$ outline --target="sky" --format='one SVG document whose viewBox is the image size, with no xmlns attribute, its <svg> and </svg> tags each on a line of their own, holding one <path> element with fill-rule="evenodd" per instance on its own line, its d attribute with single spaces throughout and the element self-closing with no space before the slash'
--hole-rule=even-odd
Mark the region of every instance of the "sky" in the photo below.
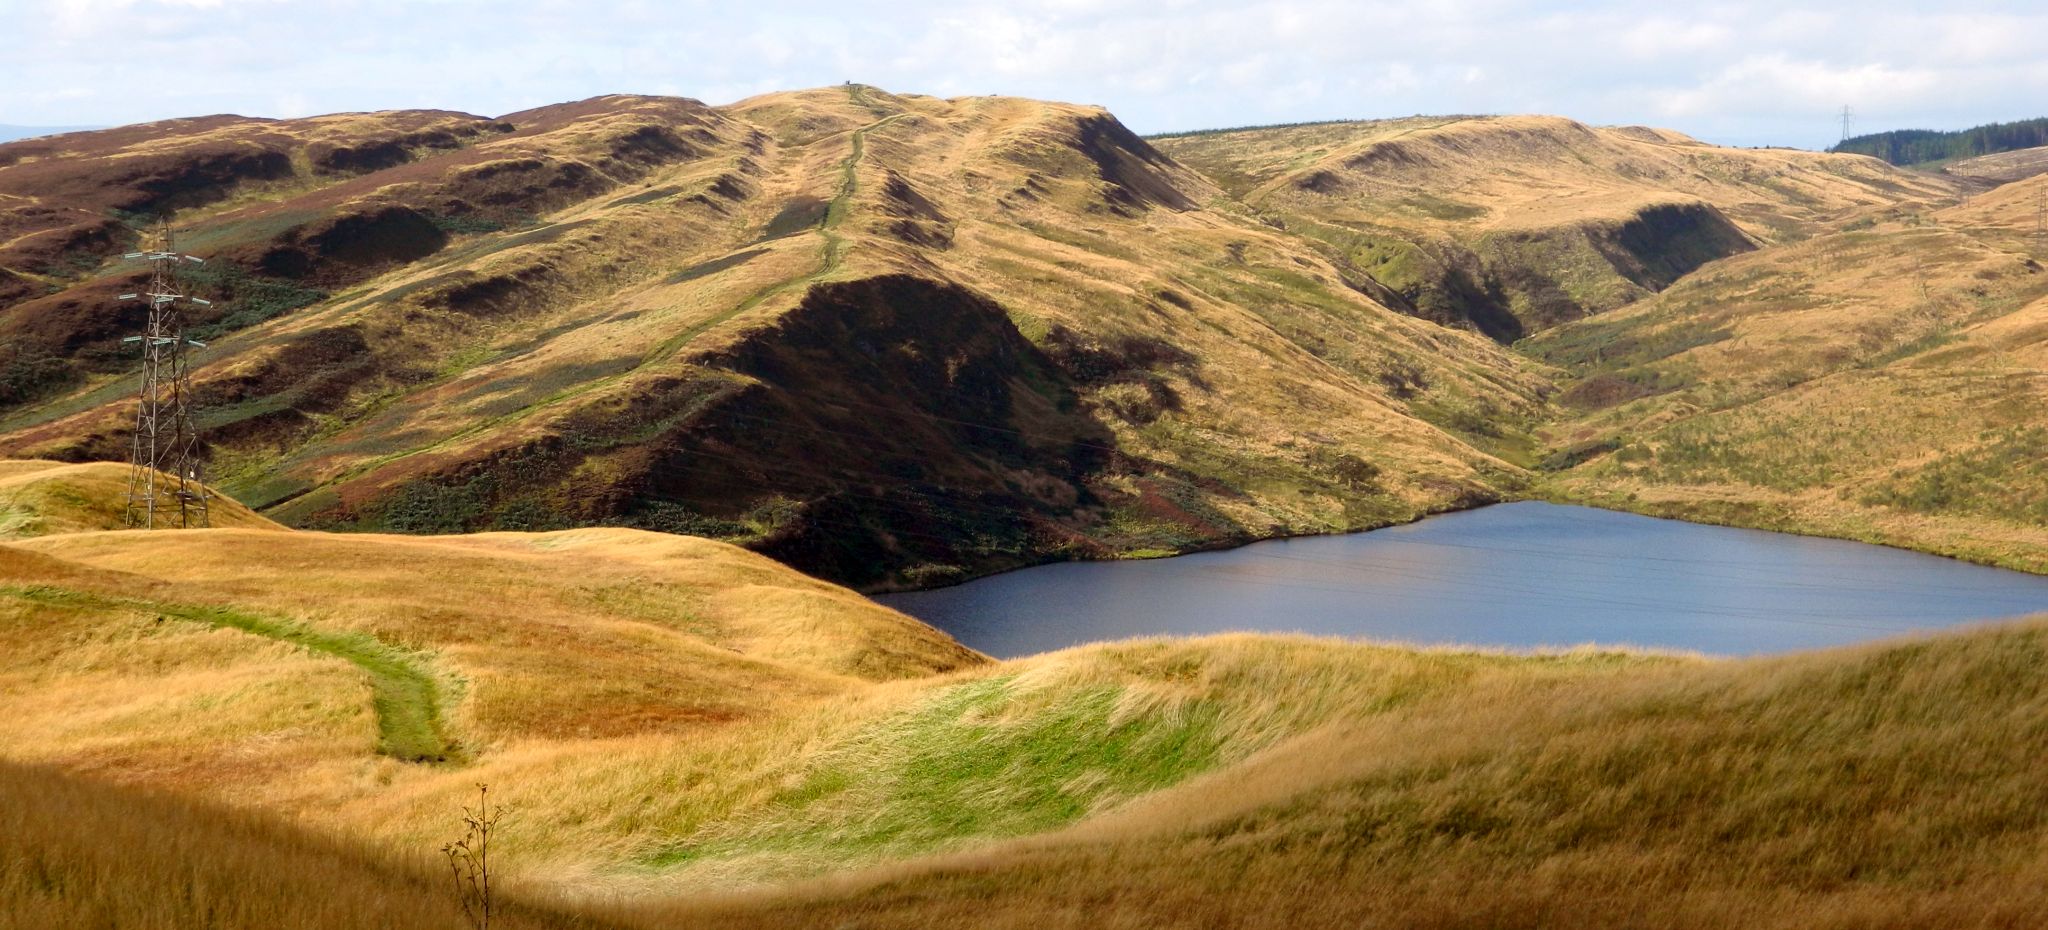
<svg viewBox="0 0 2048 930">
<path fill-rule="evenodd" d="M 900 0 L 894 3 L 655 0 L 0 0 L 0 125 L 110 125 L 221 112 L 273 117 L 394 108 L 452 109 L 488 115 L 613 92 L 683 95 L 719 105 L 763 92 L 857 81 L 900 93 L 1012 95 L 1105 105 L 1139 133 L 1294 121 L 1455 113 L 1551 113 L 1598 124 L 1645 124 L 1681 130 L 1719 144 L 1825 147 L 1840 138 L 1842 107 L 1853 107 L 1856 133 L 1898 128 L 1954 128 L 2048 114 L 2048 3 L 1981 0 L 1929 3 L 1744 0 L 1693 3 L 1376 0 L 1010 0 Z"/>
</svg>

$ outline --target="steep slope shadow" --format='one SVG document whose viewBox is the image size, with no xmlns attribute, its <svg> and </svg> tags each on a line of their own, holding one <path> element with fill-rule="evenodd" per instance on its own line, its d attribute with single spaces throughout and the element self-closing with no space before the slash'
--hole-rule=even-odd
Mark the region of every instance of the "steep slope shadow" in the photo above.
<svg viewBox="0 0 2048 930">
<path fill-rule="evenodd" d="M 1115 454 L 1112 434 L 1087 412 L 1065 372 L 1019 332 L 1000 306 L 961 287 L 905 274 L 814 285 L 797 307 L 729 349 L 704 358 L 692 378 L 661 378 L 629 399 L 576 411 L 550 435 L 466 468 L 415 484 L 366 512 L 333 512 L 322 519 L 437 531 L 507 526 L 543 513 L 566 522 L 608 522 L 668 531 L 737 537 L 801 570 L 855 585 L 934 584 L 1067 552 L 1078 555 L 1094 551 L 1066 525 L 1096 502 L 1086 482 L 1111 467 L 1142 467 Z M 620 476 L 599 488 L 589 480 L 593 474 Z"/>
</svg>

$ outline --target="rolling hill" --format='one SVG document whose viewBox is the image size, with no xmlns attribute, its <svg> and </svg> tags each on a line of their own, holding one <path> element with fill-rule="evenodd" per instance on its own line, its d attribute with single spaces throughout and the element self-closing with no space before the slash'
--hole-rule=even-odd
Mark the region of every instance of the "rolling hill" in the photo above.
<svg viewBox="0 0 2048 930">
<path fill-rule="evenodd" d="M 430 855 L 458 830 L 457 809 L 483 781 L 515 811 L 495 846 L 505 927 L 644 928 L 675 926 L 1055 927 L 1385 925 L 1890 927 L 2030 925 L 2048 915 L 2038 849 L 2048 830 L 2040 805 L 2048 632 L 2038 621 L 1789 657 L 1740 661 L 1585 650 L 1532 657 L 1255 636 L 1105 644 L 996 664 L 856 595 L 722 543 L 619 529 L 416 538 L 217 528 L 173 533 L 97 530 L 0 544 L 0 887 L 0 926 L 445 926 L 459 918 Z"/>
<path fill-rule="evenodd" d="M 670 98 L 608 97 L 489 119 L 424 110 L 270 122 L 218 116 L 0 145 L 1 335 L 15 351 L 0 363 L 0 450 L 70 462 L 123 455 L 125 370 L 117 339 L 135 322 L 108 299 L 140 273 L 106 258 L 135 240 L 134 216 L 174 212 L 184 249 L 213 256 L 192 286 L 225 301 L 197 376 L 216 484 L 273 519 L 295 526 L 427 532 L 617 525 L 702 534 L 742 543 L 814 574 L 867 587 L 937 583 L 1048 558 L 1166 553 L 1276 535 L 1369 527 L 1516 493 L 1524 478 L 1511 457 L 1543 407 L 1551 374 L 1484 340 L 1415 318 L 1370 277 L 1233 207 L 1219 189 L 1093 108 L 1002 98 L 939 100 L 851 86 L 760 97 L 719 109 Z"/>
<path fill-rule="evenodd" d="M 1953 196 L 1951 181 L 1891 169 L 1873 159 L 1786 150 L 1743 150 L 1712 146 L 1671 131 L 1636 127 L 1593 127 L 1556 117 L 1429 117 L 1233 130 L 1154 138 L 1161 150 L 1209 176 L 1260 215 L 1324 245 L 1327 251 L 1389 286 L 1426 318 L 1471 328 L 1503 341 L 1646 298 L 1710 261 L 1814 234 L 1869 210 Z"/>
</svg>

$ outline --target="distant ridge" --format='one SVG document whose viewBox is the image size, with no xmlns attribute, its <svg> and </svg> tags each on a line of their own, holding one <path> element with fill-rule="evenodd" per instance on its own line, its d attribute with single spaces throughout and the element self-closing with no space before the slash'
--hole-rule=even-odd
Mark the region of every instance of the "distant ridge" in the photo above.
<svg viewBox="0 0 2048 930">
<path fill-rule="evenodd" d="M 1341 118 L 1170 131 L 1145 134 L 1141 137 L 1148 140 L 1208 136 L 1257 131 L 1380 123 L 1404 119 L 1424 119 L 1423 113 L 1408 117 L 1375 117 Z M 1451 119 L 1480 118 L 1477 114 L 1448 114 L 1438 118 Z"/>
<path fill-rule="evenodd" d="M 4 142 L 36 137 L 103 128 L 98 126 L 29 126 L 0 124 L 0 142 Z"/>
</svg>

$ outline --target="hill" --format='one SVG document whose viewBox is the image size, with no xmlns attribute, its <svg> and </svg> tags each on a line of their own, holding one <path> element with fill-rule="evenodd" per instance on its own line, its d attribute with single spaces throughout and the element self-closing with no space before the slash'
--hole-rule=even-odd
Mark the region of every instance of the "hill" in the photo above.
<svg viewBox="0 0 2048 930">
<path fill-rule="evenodd" d="M 127 528 L 125 503 L 130 470 L 126 465 L 108 462 L 69 465 L 57 462 L 0 460 L 0 540 L 55 534 Z M 209 501 L 209 521 L 214 527 L 233 528 L 279 529 L 283 528 L 230 498 L 216 497 Z"/>
<path fill-rule="evenodd" d="M 1936 211 L 1897 211 L 1798 244 L 1731 258 L 1638 305 L 1540 334 L 1523 347 L 1534 355 L 1579 373 L 1560 398 L 1578 414 L 1549 429 L 1553 494 L 1652 513 L 1885 542 L 2035 571 L 2048 570 L 2047 483 L 2040 468 L 2040 388 L 2048 326 L 2048 278 L 2035 236 L 2036 206 L 2048 178 L 2036 176 Z"/>
<path fill-rule="evenodd" d="M 1899 166 L 1919 165 L 1976 157 L 2048 145 L 2048 117 L 2006 123 L 1992 123 L 1957 131 L 1942 131 L 1915 129 L 1890 131 L 1851 137 L 1829 150 L 1835 152 L 1869 155 Z"/>
<path fill-rule="evenodd" d="M 2048 914 L 2037 849 L 2048 828 L 2038 804 L 2048 693 L 2032 670 L 2048 659 L 2048 629 L 2034 622 L 1785 658 L 1737 661 L 1592 651 L 1522 656 L 1253 636 L 1106 644 L 995 664 L 856 596 L 717 542 L 613 529 L 422 538 L 240 530 L 86 533 L 0 543 L 0 827 L 0 925 L 427 926 L 452 914 L 428 855 L 455 832 L 457 808 L 484 781 L 516 811 L 495 848 L 508 927 L 792 926 L 1485 926 L 1977 926 L 2033 924 Z"/>
<path fill-rule="evenodd" d="M 1542 405 L 1549 374 L 1486 341 L 1419 321 L 1367 275 L 1232 207 L 1215 185 L 1143 142 L 1100 109 L 1003 98 L 939 100 L 851 86 L 762 97 L 718 109 L 669 98 L 607 97 L 491 118 L 424 110 L 272 122 L 215 116 L 0 146 L 1 293 L 0 452 L 66 460 L 119 458 L 125 448 L 121 336 L 135 323 L 109 300 L 140 272 L 107 259 L 134 241 L 133 216 L 172 212 L 186 249 L 213 257 L 193 286 L 224 301 L 197 377 L 216 483 L 276 521 L 306 527 L 436 532 L 616 525 L 703 534 L 747 545 L 815 574 L 871 588 L 937 583 L 1049 558 L 1160 554 L 1277 535 L 1370 527 L 1515 493 L 1524 477 L 1510 462 Z"/>
<path fill-rule="evenodd" d="M 1713 260 L 1813 234 L 1866 211 L 1953 196 L 1950 182 L 1895 170 L 1865 158 L 1783 150 L 1741 150 L 1710 146 L 1671 131 L 1634 127 L 1593 127 L 1555 117 L 1428 117 L 1251 129 L 1155 138 L 1161 150 L 1209 176 L 1260 215 L 1323 244 L 1327 252 L 1392 288 L 1421 315 L 1509 341 L 1546 327 L 1641 300 Z"/>
</svg>

